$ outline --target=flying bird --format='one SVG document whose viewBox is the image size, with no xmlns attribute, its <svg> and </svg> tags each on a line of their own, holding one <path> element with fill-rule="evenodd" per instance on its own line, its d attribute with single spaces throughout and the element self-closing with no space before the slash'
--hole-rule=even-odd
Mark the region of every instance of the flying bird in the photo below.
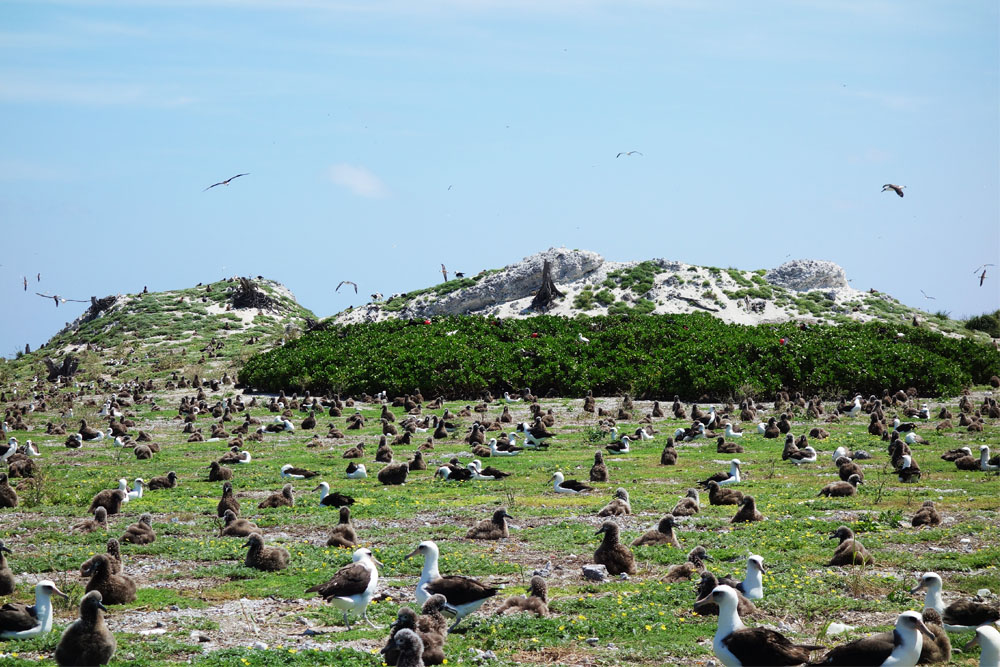
<svg viewBox="0 0 1000 667">
<path fill-rule="evenodd" d="M 621 157 L 622 155 L 631 156 L 635 154 L 637 154 L 641 156 L 644 154 L 640 152 L 635 150 L 631 150 L 633 151 L 628 151 L 620 152 L 616 155 L 616 159 Z"/>
<path fill-rule="evenodd" d="M 37 274 L 37 282 L 40 282 L 41 276 L 40 272 L 38 273 Z"/>
<path fill-rule="evenodd" d="M 889 191 L 893 191 L 900 197 L 904 197 L 903 189 L 907 186 L 902 186 L 894 184 L 884 184 L 881 192 Z"/>
<path fill-rule="evenodd" d="M 448 275 L 447 270 L 444 264 L 441 264 L 441 271 L 443 275 L 444 281 L 447 282 L 448 280 Z"/>
<path fill-rule="evenodd" d="M 984 268 L 979 278 L 979 286 L 982 287 L 985 279 L 987 270 Z"/>
<path fill-rule="evenodd" d="M 66 303 L 67 301 L 83 303 L 88 303 L 88 301 L 82 300 L 67 299 L 62 297 L 58 295 L 48 295 L 36 292 L 36 295 L 48 299 L 50 298 L 54 300 L 56 307 L 58 307 L 60 303 Z"/>
<path fill-rule="evenodd" d="M 921 288 L 921 292 L 926 299 L 936 299 L 936 297 L 931 296 L 927 295 Z"/>
<path fill-rule="evenodd" d="M 249 175 L 249 173 L 240 173 L 230 178 L 213 184 L 207 187 L 202 191 L 206 191 L 220 185 L 224 185 L 228 186 L 233 180 L 242 176 Z"/>
<path fill-rule="evenodd" d="M 338 285 L 335 290 L 335 292 L 339 292 L 340 287 L 345 284 L 353 286 L 356 294 L 358 293 L 358 287 L 356 283 L 352 281 L 342 280 Z"/>
</svg>

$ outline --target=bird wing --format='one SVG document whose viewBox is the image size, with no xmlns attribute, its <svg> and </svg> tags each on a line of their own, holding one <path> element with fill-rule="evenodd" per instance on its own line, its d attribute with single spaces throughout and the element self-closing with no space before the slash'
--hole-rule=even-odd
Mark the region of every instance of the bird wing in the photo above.
<svg viewBox="0 0 1000 667">
<path fill-rule="evenodd" d="M 749 628 L 735 631 L 722 640 L 723 644 L 738 658 L 743 665 L 798 665 L 809 660 L 809 647 L 796 645 L 783 635 L 778 632 L 764 628 Z"/>
<path fill-rule="evenodd" d="M 836 664 L 840 665 L 859 664 L 880 664 L 891 655 L 894 645 L 894 637 L 892 632 L 883 632 L 874 635 L 853 641 L 835 648 L 825 654 L 820 664 Z"/>
<path fill-rule="evenodd" d="M 444 595 L 450 605 L 454 606 L 473 602 L 496 595 L 498 588 L 490 587 L 472 578 L 458 575 L 451 575 L 432 580 L 424 587 L 430 595 L 437 594 Z"/>
<path fill-rule="evenodd" d="M 320 473 L 297 467 L 293 467 L 284 471 L 288 474 L 294 474 L 301 475 L 304 477 L 314 477 L 319 475 Z"/>
<path fill-rule="evenodd" d="M 926 294 L 927 293 L 922 290 L 920 290 L 924 297 L 928 299 L 936 299 L 936 297 L 930 296 Z"/>
<path fill-rule="evenodd" d="M 581 492 L 582 491 L 593 490 L 593 487 L 587 485 L 580 482 L 576 480 L 565 480 L 560 486 L 571 489 L 575 491 Z"/>
<path fill-rule="evenodd" d="M 18 632 L 32 629 L 38 624 L 33 608 L 23 604 L 15 603 L 8 603 L 0 607 L 0 627 L 7 631 L 11 631 Z"/>
<path fill-rule="evenodd" d="M 227 179 L 227 182 L 246 175 L 249 175 L 249 173 L 241 173 L 234 176 L 229 179 Z"/>
<path fill-rule="evenodd" d="M 328 581 L 309 588 L 305 592 L 318 592 L 323 598 L 345 597 L 362 593 L 366 590 L 370 581 L 371 573 L 362 563 L 352 563 L 342 568 Z"/>
<path fill-rule="evenodd" d="M 620 157 L 620 156 L 625 153 L 624 152 L 620 152 L 616 155 L 616 159 Z"/>
<path fill-rule="evenodd" d="M 202 191 L 206 191 L 220 185 L 222 185 L 226 182 L 218 182 L 209 186 Z"/>
<path fill-rule="evenodd" d="M 50 298 L 54 298 L 57 296 L 55 295 L 49 295 L 36 292 L 36 295 L 47 299 Z"/>
</svg>

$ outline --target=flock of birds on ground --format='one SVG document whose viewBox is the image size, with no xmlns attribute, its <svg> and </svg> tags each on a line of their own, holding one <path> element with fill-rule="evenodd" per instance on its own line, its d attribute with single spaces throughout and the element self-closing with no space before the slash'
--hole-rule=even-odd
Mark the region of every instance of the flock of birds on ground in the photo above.
<svg viewBox="0 0 1000 667">
<path fill-rule="evenodd" d="M 216 513 L 224 522 L 220 535 L 245 539 L 245 566 L 270 572 L 288 568 L 292 555 L 283 547 L 266 545 L 262 530 L 243 517 L 231 481 L 239 468 L 255 461 L 243 445 L 271 434 L 317 429 L 317 414 L 338 417 L 363 403 L 381 406 L 379 444 L 372 461 L 383 464 L 375 475 L 383 485 L 403 485 L 411 472 L 428 469 L 423 454 L 434 450 L 434 442 L 461 438 L 460 419 L 476 418 L 464 439 L 477 458 L 463 465 L 457 458 L 436 468 L 434 477 L 449 482 L 489 482 L 509 475 L 495 466 L 483 466 L 480 459 L 523 456 L 545 450 L 558 436 L 554 411 L 545 412 L 529 390 L 451 412 L 440 398 L 426 402 L 419 392 L 390 400 L 385 394 L 350 399 L 282 395 L 264 399 L 275 417 L 266 423 L 250 415 L 260 399 L 238 396 L 210 404 L 204 390 L 217 391 L 233 380 L 189 380 L 175 372 L 163 389 L 197 391 L 180 399 L 176 414 L 191 442 L 206 440 L 196 419 L 209 417 L 213 439 L 226 440 L 230 449 L 205 465 L 208 480 L 222 483 Z M 619 433 L 617 422 L 631 420 L 632 401 L 626 396 L 617 412 L 599 409 L 591 392 L 584 398 L 583 410 L 599 416 L 611 435 L 604 451 L 617 455 L 629 454 L 633 442 L 664 438 L 660 464 L 676 465 L 682 451 L 677 444 L 715 441 L 717 452 L 737 456 L 747 435 L 737 424 L 757 424 L 751 434 L 784 442 L 781 458 L 789 465 L 834 465 L 841 479 L 816 490 L 821 497 L 855 496 L 866 475 L 857 462 L 883 455 L 838 447 L 824 463 L 813 444 L 830 436 L 820 425 L 795 438 L 789 416 L 794 408 L 816 421 L 869 416 L 868 432 L 885 443 L 885 454 L 900 482 L 919 483 L 921 472 L 912 447 L 923 444 L 920 425 L 936 417 L 938 431 L 962 427 L 971 432 L 983 431 L 984 421 L 1000 419 L 1000 406 L 988 392 L 979 406 L 963 394 L 957 418 L 944 406 L 934 416 L 926 403 L 917 407 L 914 392 L 885 392 L 881 397 L 857 395 L 830 408 L 820 401 L 780 392 L 773 407 L 778 416 L 758 420 L 765 406 L 750 400 L 704 411 L 694 404 L 689 410 L 676 396 L 670 409 L 673 418 L 691 422 L 664 437 L 654 426 L 665 414 L 658 401 L 634 432 Z M 746 626 L 741 619 L 756 612 L 753 602 L 764 597 L 764 559 L 750 554 L 744 579 L 718 578 L 704 566 L 712 558 L 701 545 L 665 573 L 663 582 L 699 578 L 695 612 L 719 616 L 712 650 L 723 665 L 911 665 L 950 659 L 949 632 L 974 630 L 981 652 L 980 665 L 997 665 L 1000 658 L 999 608 L 996 604 L 965 598 L 945 604 L 940 575 L 924 572 L 913 592 L 925 591 L 925 611 L 900 613 L 893 630 L 836 646 L 811 663 L 811 653 L 824 647 L 796 644 L 774 629 Z M 474 578 L 439 572 L 439 545 L 427 539 L 408 555 L 424 560 L 414 595 L 420 612 L 401 607 L 382 654 L 389 665 L 442 664 L 447 634 L 500 591 Z M 134 424 L 121 410 L 144 402 L 157 411 L 153 380 L 128 382 L 120 386 L 88 384 L 63 392 L 36 380 L 26 401 L 10 388 L 0 395 L 5 406 L 4 434 L 29 430 L 32 413 L 62 409 L 62 418 L 72 419 L 74 402 L 99 389 L 109 393 L 98 415 L 107 421 L 107 430 L 95 429 L 82 418 L 75 433 L 49 421 L 46 434 L 66 436 L 65 447 L 78 448 L 107 440 L 140 459 L 154 458 L 160 449 L 141 428 L 133 441 Z M 76 621 L 65 630 L 53 656 L 60 665 L 106 665 L 117 648 L 104 620 L 108 606 L 135 601 L 137 584 L 122 568 L 122 544 L 149 544 L 156 540 L 151 515 L 147 513 L 80 566 L 80 574 L 89 578 Z M 319 505 L 338 509 L 339 523 L 332 528 L 326 545 L 353 549 L 352 561 L 327 581 L 306 588 L 342 611 L 345 625 L 356 615 L 373 626 L 366 612 L 378 590 L 380 564 L 369 548 L 361 547 L 349 510 L 355 499 L 323 482 L 314 487 Z M 737 506 L 732 523 L 763 521 L 753 496 L 741 492 L 743 462 L 732 457 L 729 468 L 699 481 L 654 528 L 636 538 L 630 545 L 680 545 L 675 532 L 681 518 L 698 514 L 705 491 L 710 504 Z M 618 487 L 610 503 L 599 511 L 601 541 L 592 558 L 597 567 L 584 575 L 600 580 L 637 574 L 635 558 L 612 517 L 632 514 L 628 490 Z M 173 471 L 151 479 L 119 480 L 117 488 L 102 490 L 91 499 L 87 517 L 72 527 L 73 532 L 107 531 L 109 518 L 149 491 L 175 487 L 182 482 Z M 48 579 L 35 585 L 35 605 L 7 603 L 0 610 L 0 639 L 27 639 L 53 630 L 52 596 L 66 596 Z M 18 495 L 9 478 L 32 478 L 40 452 L 33 442 L 10 435 L 0 449 L 0 508 L 17 508 Z M 829 536 L 839 541 L 828 564 L 846 567 L 869 565 L 876 559 L 845 525 Z M 507 598 L 495 613 L 521 612 L 548 615 L 545 571 L 531 578 L 529 595 Z M 984 443 L 976 454 L 967 446 L 941 454 L 960 470 L 980 474 L 1000 471 L 1000 461 Z M 467 531 L 468 539 L 497 540 L 509 537 L 507 509 L 502 507 Z M 345 449 L 345 481 L 368 477 L 364 443 Z M 585 494 L 595 489 L 558 471 L 550 479 L 555 494 Z M 258 508 L 294 506 L 296 500 L 291 482 L 259 503 Z M 14 593 L 16 581 L 3 553 L 11 550 L 0 541 L 0 596 Z M 941 516 L 929 500 L 911 518 L 913 528 L 940 525 Z M 291 481 L 318 477 L 320 473 L 286 463 L 274 472 Z M 426 437 L 409 461 L 395 461 L 391 447 Z M 597 451 L 588 482 L 610 481 L 603 451 Z M 357 409 L 346 416 L 345 430 L 361 430 L 367 419 Z M 511 405 L 530 405 L 531 420 L 515 422 Z M 328 437 L 345 439 L 345 432 L 331 422 Z M 293 423 L 294 409 L 307 414 L 298 427 Z M 503 407 L 495 418 L 487 417 L 491 404 Z M 390 405 L 406 412 L 399 422 Z"/>
</svg>

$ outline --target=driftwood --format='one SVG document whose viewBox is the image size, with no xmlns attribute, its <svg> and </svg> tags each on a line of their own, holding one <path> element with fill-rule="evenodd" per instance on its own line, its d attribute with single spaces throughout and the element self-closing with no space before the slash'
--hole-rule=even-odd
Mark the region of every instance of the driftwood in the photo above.
<svg viewBox="0 0 1000 667">
<path fill-rule="evenodd" d="M 545 310 L 552 306 L 556 299 L 565 295 L 557 289 L 551 275 L 551 265 L 549 260 L 545 260 L 543 265 L 542 278 L 542 282 L 531 304 L 531 308 L 541 310 Z"/>
<path fill-rule="evenodd" d="M 44 357 L 43 362 L 48 370 L 48 381 L 55 382 L 60 376 L 68 378 L 73 376 L 77 372 L 79 365 L 79 361 L 73 354 L 68 354 L 63 359 L 61 364 L 58 364 L 49 357 Z"/>
</svg>

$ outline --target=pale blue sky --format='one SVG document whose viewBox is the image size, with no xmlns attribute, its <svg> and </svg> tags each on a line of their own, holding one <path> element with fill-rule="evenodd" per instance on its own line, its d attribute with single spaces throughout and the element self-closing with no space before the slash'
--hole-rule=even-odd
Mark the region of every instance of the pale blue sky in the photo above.
<svg viewBox="0 0 1000 667">
<path fill-rule="evenodd" d="M 357 281 L 363 294 L 405 291 L 440 281 L 439 263 L 469 273 L 506 264 L 553 245 L 592 249 L 615 261 L 661 257 L 707 265 L 768 269 L 792 257 L 828 259 L 842 264 L 857 288 L 877 287 L 912 305 L 964 315 L 995 309 L 1000 301 L 1000 266 L 980 289 L 972 270 L 1000 258 L 1000 124 L 997 2 L 616 0 L 298 0 L 29 1 L 0 3 L 0 206 L 4 243 L 0 269 L 0 354 L 41 343 L 85 306 L 69 303 L 57 309 L 34 290 L 73 297 L 185 287 L 234 274 L 265 275 L 287 284 L 303 304 L 324 317 L 363 299 L 332 290 L 342 278 Z M 907 185 L 904 199 L 879 191 L 888 182 Z M 239 172 L 251 172 L 228 187 L 202 188 Z M 22 292 L 21 275 L 44 277 Z M 615 159 L 625 149 L 644 154 Z"/>
</svg>

